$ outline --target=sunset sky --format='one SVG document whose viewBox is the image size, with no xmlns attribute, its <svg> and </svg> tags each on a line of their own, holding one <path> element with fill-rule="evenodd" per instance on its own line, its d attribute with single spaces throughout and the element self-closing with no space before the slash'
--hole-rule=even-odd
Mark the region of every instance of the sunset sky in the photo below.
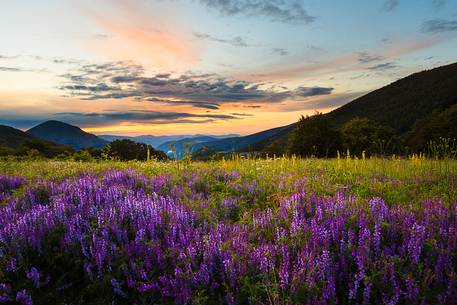
<svg viewBox="0 0 457 305">
<path fill-rule="evenodd" d="M 87 131 L 99 134 L 140 135 L 251 133 L 295 122 L 301 114 L 311 114 L 317 111 L 327 112 L 357 97 L 412 73 L 457 61 L 457 1 L 451 0 L 156 0 L 18 0 L 12 1 L 0 0 L 0 124 L 26 129 L 46 120 L 53 119 L 77 125 Z"/>
</svg>

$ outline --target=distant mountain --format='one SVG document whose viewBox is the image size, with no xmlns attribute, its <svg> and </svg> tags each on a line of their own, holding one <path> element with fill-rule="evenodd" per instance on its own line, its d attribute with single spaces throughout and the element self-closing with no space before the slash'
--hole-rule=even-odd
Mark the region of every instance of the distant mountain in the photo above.
<svg viewBox="0 0 457 305">
<path fill-rule="evenodd" d="M 430 124 L 437 122 L 437 118 L 449 117 L 446 113 L 451 110 L 451 106 L 457 105 L 457 63 L 452 64 L 413 74 L 367 94 L 336 109 L 325 115 L 338 127 L 355 117 L 364 117 L 392 128 L 398 136 L 411 144 L 413 148 L 419 149 L 418 143 L 424 144 L 424 140 L 420 140 L 421 135 L 425 135 L 430 128 Z M 294 124 L 280 132 L 273 135 L 256 143 L 252 146 L 254 151 L 259 151 L 279 154 L 285 152 L 289 137 L 294 128 Z M 419 128 L 418 122 L 427 123 L 428 129 Z M 409 140 L 409 137 L 414 137 L 414 140 Z"/>
<path fill-rule="evenodd" d="M 134 136 L 128 136 L 106 135 L 99 135 L 99 137 L 109 142 L 120 139 L 128 139 L 137 142 L 151 145 L 155 148 L 160 148 L 158 147 L 168 142 L 168 143 L 178 141 L 185 139 L 190 139 L 208 136 L 206 135 L 195 134 L 197 135 L 175 135 L 167 136 L 169 135 L 159 136 L 148 135 Z M 234 134 L 228 134 L 226 135 L 210 135 L 209 137 L 215 139 L 219 139 L 231 137 L 236 137 L 240 135 Z"/>
<path fill-rule="evenodd" d="M 228 138 L 215 141 L 211 141 L 207 142 L 199 143 L 195 145 L 194 150 L 196 151 L 203 147 L 209 147 L 219 150 L 217 151 L 232 152 L 243 152 L 254 151 L 254 149 L 258 143 L 267 139 L 271 137 L 279 134 L 283 131 L 291 128 L 291 124 L 286 126 L 279 127 L 252 134 L 247 136 L 237 137 Z"/>
<path fill-rule="evenodd" d="M 33 136 L 49 141 L 60 144 L 67 145 L 71 146 L 77 149 L 91 147 L 100 148 L 108 144 L 108 142 L 92 134 L 85 132 L 78 127 L 65 123 L 58 121 L 47 121 L 28 130 L 27 133 Z"/>
<path fill-rule="evenodd" d="M 116 140 L 128 139 L 133 141 L 150 145 L 156 148 L 163 143 L 169 141 L 178 140 L 182 138 L 183 137 L 177 136 L 154 136 L 150 135 L 134 136 L 129 136 L 107 135 L 99 135 L 98 137 L 105 140 L 109 142 Z"/>
<path fill-rule="evenodd" d="M 218 141 L 219 139 L 215 137 L 211 136 L 206 136 L 202 135 L 200 136 L 196 136 L 188 138 L 181 139 L 177 141 L 169 141 L 162 144 L 158 146 L 158 149 L 162 150 L 170 157 L 182 158 L 185 152 L 193 153 L 195 149 L 194 149 L 196 144 L 208 142 Z"/>
</svg>

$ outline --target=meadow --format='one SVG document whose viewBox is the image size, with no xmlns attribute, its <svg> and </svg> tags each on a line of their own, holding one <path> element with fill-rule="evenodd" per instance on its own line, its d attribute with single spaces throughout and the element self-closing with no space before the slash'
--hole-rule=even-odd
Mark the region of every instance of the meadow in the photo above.
<svg viewBox="0 0 457 305">
<path fill-rule="evenodd" d="M 228 160 L 197 162 L 187 160 L 175 161 L 126 162 L 106 161 L 93 162 L 0 160 L 0 303 L 39 304 L 381 304 L 457 304 L 457 161 L 450 159 L 427 159 L 422 156 L 408 158 L 327 159 L 271 158 L 261 159 L 234 157 Z"/>
</svg>

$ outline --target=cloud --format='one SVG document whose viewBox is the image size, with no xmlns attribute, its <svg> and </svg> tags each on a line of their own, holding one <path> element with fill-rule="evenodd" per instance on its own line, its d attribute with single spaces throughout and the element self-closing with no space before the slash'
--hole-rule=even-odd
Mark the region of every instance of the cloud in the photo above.
<svg viewBox="0 0 457 305">
<path fill-rule="evenodd" d="M 399 66 L 392 62 L 388 62 L 384 63 L 378 64 L 367 68 L 370 70 L 378 70 L 376 71 L 388 70 L 393 69 L 398 67 Z"/>
<path fill-rule="evenodd" d="M 297 100 L 318 95 L 327 95 L 332 93 L 333 88 L 316 86 L 301 86 L 291 90 L 284 87 L 272 86 L 268 87 L 262 83 L 253 83 L 245 81 L 229 79 L 215 74 L 197 74 L 189 72 L 184 74 L 172 75 L 168 73 L 154 74 L 150 76 L 145 76 L 142 67 L 128 63 L 117 62 L 82 66 L 78 71 L 62 75 L 64 82 L 59 88 L 67 94 L 86 100 L 94 100 L 132 98 L 145 101 L 181 105 L 189 105 L 194 107 L 210 109 L 217 109 L 221 103 L 276 103 L 288 100 Z"/>
<path fill-rule="evenodd" d="M 53 58 L 52 61 L 53 63 L 58 64 L 64 64 L 73 65 L 80 64 L 84 61 L 81 60 L 69 58 Z"/>
<path fill-rule="evenodd" d="M 242 119 L 242 115 L 227 114 L 203 113 L 204 114 L 181 112 L 168 112 L 144 110 L 130 110 L 126 111 L 114 110 L 109 110 L 97 112 L 57 112 L 53 113 L 19 112 L 4 111 L 0 109 L 0 124 L 26 129 L 48 120 L 59 120 L 67 123 L 85 127 L 95 127 L 110 126 L 118 124 L 149 124 L 153 125 L 168 124 L 200 124 L 218 121 L 237 120 Z"/>
<path fill-rule="evenodd" d="M 86 126 L 97 126 L 117 124 L 122 122 L 137 123 L 167 124 L 186 123 L 204 123 L 211 122 L 215 120 L 226 120 L 237 119 L 237 116 L 222 114 L 200 114 L 177 112 L 165 112 L 140 110 L 138 111 L 115 111 L 98 113 L 98 112 L 85 113 L 81 112 L 66 112 L 54 113 L 53 116 L 65 121 L 83 125 Z"/>
<path fill-rule="evenodd" d="M 376 55 L 372 55 L 367 52 L 359 52 L 359 62 L 363 63 L 367 63 L 375 61 L 379 61 L 385 59 L 381 56 Z"/>
<path fill-rule="evenodd" d="M 37 72 L 39 73 L 44 72 L 48 72 L 48 70 L 44 69 L 30 69 L 19 67 L 14 67 L 0 66 L 0 72 Z"/>
<path fill-rule="evenodd" d="M 390 12 L 394 11 L 398 6 L 400 2 L 400 0 L 386 0 L 384 3 L 383 10 Z"/>
<path fill-rule="evenodd" d="M 399 5 L 401 1 L 399 0 L 385 0 L 383 7 L 383 10 L 390 12 L 395 11 L 395 10 Z M 448 0 L 432 0 L 432 5 L 437 8 L 440 8 L 446 5 L 447 1 Z"/>
<path fill-rule="evenodd" d="M 245 117 L 250 117 L 254 116 L 253 114 L 245 113 L 230 113 L 231 115 Z"/>
<path fill-rule="evenodd" d="M 434 19 L 436 20 L 431 20 L 425 21 L 422 25 L 422 26 L 421 30 L 426 33 L 436 33 L 445 32 L 456 31 L 457 29 L 457 20 L 450 20 Z"/>
<path fill-rule="evenodd" d="M 219 109 L 220 105 L 219 103 L 209 102 L 202 102 L 186 100 L 170 100 L 162 99 L 154 97 L 150 97 L 143 100 L 154 102 L 158 102 L 173 105 L 189 105 L 197 108 L 201 108 L 215 110 Z"/>
<path fill-rule="evenodd" d="M 194 64 L 199 61 L 201 48 L 199 43 L 192 39 L 192 33 L 191 26 L 182 23 L 183 19 L 179 17 L 179 12 L 165 14 L 160 10 L 151 10 L 147 1 L 115 0 L 117 1 L 103 1 L 105 5 L 89 5 L 90 1 L 85 4 L 79 4 L 80 10 L 88 19 L 94 23 L 94 31 L 106 35 L 108 39 L 102 36 L 88 41 L 87 47 L 112 60 L 133 59 L 155 66 L 171 68 L 172 69 Z"/>
<path fill-rule="evenodd" d="M 231 39 L 225 39 L 216 37 L 209 34 L 201 33 L 196 32 L 195 34 L 194 32 L 194 36 L 199 39 L 217 42 L 231 45 L 237 47 L 246 47 L 250 46 L 241 36 L 237 36 Z"/>
<path fill-rule="evenodd" d="M 290 103 L 281 107 L 281 111 L 297 111 L 312 110 L 329 109 L 333 109 L 343 105 L 367 93 L 368 92 L 350 92 L 346 93 L 342 93 L 336 94 L 329 96 L 316 97 L 303 102 Z"/>
<path fill-rule="evenodd" d="M 277 22 L 293 24 L 309 24 L 317 19 L 313 16 L 309 15 L 304 6 L 304 2 L 299 0 L 291 0 L 287 1 L 281 0 L 200 0 L 201 3 L 211 9 L 217 10 L 220 14 L 230 16 L 240 15 L 247 16 L 260 16 L 269 18 L 272 22 Z"/>
<path fill-rule="evenodd" d="M 25 71 L 24 69 L 17 67 L 10 67 L 0 66 L 0 72 L 21 72 Z"/>
<path fill-rule="evenodd" d="M 4 55 L 0 54 L 0 60 L 9 59 L 14 59 L 19 57 L 19 55 L 11 56 Z"/>
<path fill-rule="evenodd" d="M 445 6 L 447 2 L 447 0 L 433 0 L 433 4 L 434 6 L 439 8 Z"/>
<path fill-rule="evenodd" d="M 415 52 L 438 44 L 448 40 L 448 37 L 432 36 L 426 36 L 419 39 L 415 39 L 384 44 L 379 48 L 375 49 L 360 53 L 349 53 L 317 62 L 309 62 L 308 57 L 281 60 L 269 66 L 265 66 L 246 74 L 238 76 L 245 79 L 271 81 L 276 81 L 294 79 L 300 78 L 304 76 L 308 77 L 312 76 L 345 71 L 353 71 L 366 70 L 368 62 L 380 59 L 387 60 L 393 60 L 401 56 Z M 369 54 L 376 54 L 375 56 Z"/>
<path fill-rule="evenodd" d="M 307 97 L 323 95 L 330 95 L 332 92 L 334 88 L 328 87 L 330 88 L 320 87 L 300 87 L 295 90 L 294 91 L 294 95 L 298 97 Z"/>
<path fill-rule="evenodd" d="M 99 40 L 104 40 L 109 38 L 109 35 L 103 34 L 96 34 L 92 36 L 94 39 Z"/>
<path fill-rule="evenodd" d="M 445 4 L 446 6 L 447 1 L 445 0 L 433 0 L 433 4 L 435 7 L 440 8 L 444 6 Z"/>
<path fill-rule="evenodd" d="M 286 49 L 280 48 L 275 48 L 271 51 L 274 53 L 279 55 L 284 56 L 288 55 L 289 53 Z"/>
</svg>

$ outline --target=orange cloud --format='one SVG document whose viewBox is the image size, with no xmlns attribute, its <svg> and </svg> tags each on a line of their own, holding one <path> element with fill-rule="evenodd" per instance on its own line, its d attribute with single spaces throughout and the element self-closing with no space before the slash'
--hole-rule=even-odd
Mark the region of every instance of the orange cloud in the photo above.
<svg viewBox="0 0 457 305">
<path fill-rule="evenodd" d="M 82 8 L 85 13 L 109 38 L 93 42 L 89 47 L 93 48 L 106 59 L 115 60 L 132 60 L 156 67 L 169 69 L 180 68 L 186 68 L 198 62 L 201 47 L 199 42 L 192 38 L 191 32 L 187 32 L 182 25 L 178 26 L 176 21 L 181 19 L 168 12 L 161 16 L 157 12 L 151 13 L 149 9 L 136 2 L 128 0 L 111 1 L 112 10 L 107 10 L 102 13 L 92 9 Z M 167 16 L 166 20 L 163 16 Z"/>
</svg>

